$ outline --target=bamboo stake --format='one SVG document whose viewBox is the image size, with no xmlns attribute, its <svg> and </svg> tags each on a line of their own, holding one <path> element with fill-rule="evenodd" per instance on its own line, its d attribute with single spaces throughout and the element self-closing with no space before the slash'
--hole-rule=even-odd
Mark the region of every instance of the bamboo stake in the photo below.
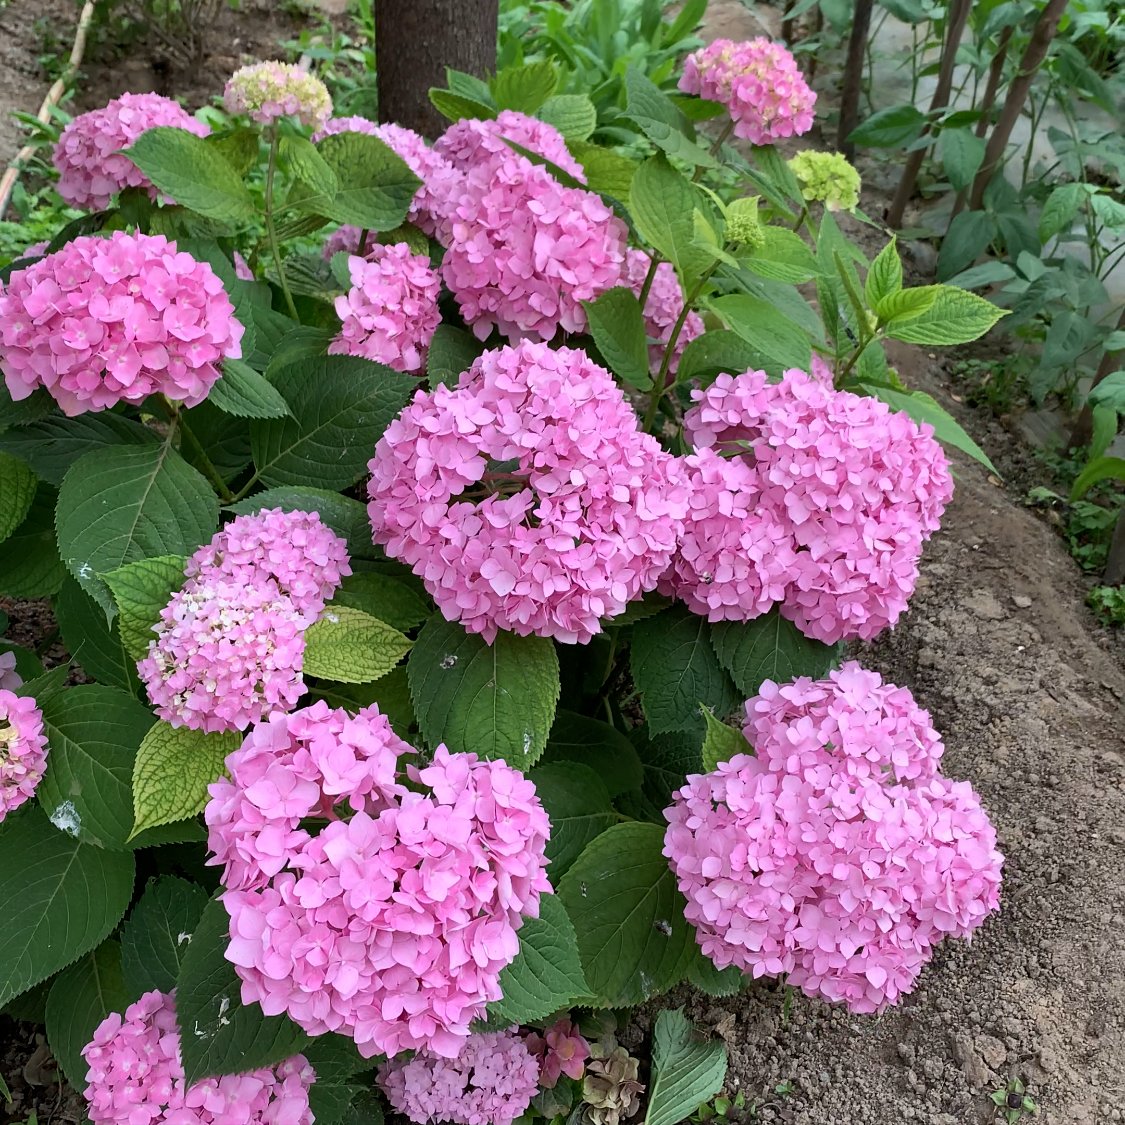
<svg viewBox="0 0 1125 1125">
<path fill-rule="evenodd" d="M 868 34 L 874 0 L 856 0 L 842 84 L 837 146 L 840 152 L 851 161 L 855 158 L 855 145 L 846 139 L 858 124 L 859 98 L 862 82 Z"/>
</svg>

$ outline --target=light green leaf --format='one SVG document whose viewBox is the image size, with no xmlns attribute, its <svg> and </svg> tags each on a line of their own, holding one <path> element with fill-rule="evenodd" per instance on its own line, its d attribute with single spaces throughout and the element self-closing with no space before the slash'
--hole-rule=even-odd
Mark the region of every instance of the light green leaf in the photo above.
<svg viewBox="0 0 1125 1125">
<path fill-rule="evenodd" d="M 853 144 L 868 147 L 892 148 L 908 144 L 919 137 L 926 122 L 926 116 L 911 103 L 885 109 L 875 113 L 850 133 L 847 140 Z"/>
<path fill-rule="evenodd" d="M 658 154 L 640 165 L 633 177 L 630 190 L 630 212 L 641 236 L 675 266 L 683 284 L 690 286 L 710 265 L 710 255 L 695 245 L 693 214 L 701 198 L 691 183 L 671 166 L 663 155 Z"/>
<path fill-rule="evenodd" d="M 806 282 L 816 276 L 819 271 L 817 260 L 803 240 L 792 231 L 776 226 L 764 226 L 761 231 L 763 242 L 749 253 L 742 256 L 742 262 L 750 271 L 764 278 L 795 284 Z"/>
<path fill-rule="evenodd" d="M 653 83 L 638 67 L 630 66 L 625 75 L 625 85 L 627 93 L 627 116 L 631 118 L 650 141 L 665 152 L 690 164 L 714 167 L 715 161 L 708 151 L 695 142 L 693 127 L 676 104 Z"/>
<path fill-rule="evenodd" d="M 197 884 L 175 876 L 163 875 L 150 881 L 120 931 L 122 970 L 131 998 L 152 990 L 170 992 L 175 988 L 182 963 L 208 900 L 207 892 Z"/>
<path fill-rule="evenodd" d="M 931 308 L 919 316 L 908 320 L 897 321 L 888 327 L 887 335 L 908 343 L 945 346 L 969 342 L 982 336 L 1007 313 L 984 299 L 970 292 L 946 285 L 938 286 L 938 292 Z"/>
<path fill-rule="evenodd" d="M 628 738 L 615 728 L 604 722 L 559 708 L 541 763 L 578 763 L 589 767 L 599 774 L 601 782 L 613 797 L 642 786 L 643 778 L 642 766 L 636 750 Z"/>
<path fill-rule="evenodd" d="M 6 453 L 0 452 L 0 541 L 7 539 L 26 518 L 31 509 L 36 493 L 36 476 L 24 461 Z"/>
<path fill-rule="evenodd" d="M 1092 406 L 1103 405 L 1108 406 L 1120 414 L 1125 414 L 1125 370 L 1119 370 L 1110 373 L 1102 378 L 1089 392 L 1088 401 Z"/>
<path fill-rule="evenodd" d="M 1125 481 L 1125 458 L 1118 457 L 1102 456 L 1087 464 L 1072 486 L 1069 499 L 1073 502 L 1081 498 L 1095 485 L 1105 480 Z"/>
<path fill-rule="evenodd" d="M 316 622 L 306 632 L 306 647 L 304 657 L 304 672 L 308 675 L 339 682 L 357 684 L 373 682 L 391 671 L 411 648 L 411 643 L 402 633 L 367 613 L 349 606 L 331 603 Z"/>
<path fill-rule="evenodd" d="M 409 684 L 419 725 L 429 746 L 443 743 L 454 752 L 472 751 L 485 759 L 502 758 L 517 769 L 526 770 L 536 762 L 547 743 L 561 687 L 558 660 L 552 641 L 536 636 L 520 637 L 502 630 L 490 646 L 483 639 L 436 614 L 423 627 L 408 662 Z"/>
<path fill-rule="evenodd" d="M 820 678 L 837 664 L 839 657 L 838 646 L 829 646 L 805 636 L 793 623 L 782 617 L 775 609 L 749 622 L 719 622 L 711 626 L 711 637 L 719 662 L 731 675 L 743 698 L 748 698 L 758 693 L 761 683 L 768 678 L 780 684 L 800 676 Z M 716 708 L 718 714 L 727 713 Z"/>
<path fill-rule="evenodd" d="M 710 302 L 711 308 L 726 324 L 764 357 L 766 370 L 776 374 L 788 368 L 799 368 L 807 371 L 811 362 L 811 342 L 803 329 L 783 315 L 769 302 L 747 294 L 736 293 L 716 298 Z"/>
<path fill-rule="evenodd" d="M 211 389 L 208 400 L 226 413 L 236 417 L 249 418 L 281 418 L 289 415 L 289 408 L 283 397 L 268 380 L 243 361 L 227 359 L 223 365 L 223 375 Z"/>
<path fill-rule="evenodd" d="M 310 141 L 296 134 L 287 134 L 280 139 L 279 152 L 282 163 L 286 166 L 293 177 L 314 191 L 334 199 L 339 187 L 339 181 L 334 171 Z"/>
<path fill-rule="evenodd" d="M 677 1125 L 721 1090 L 726 1077 L 727 1059 L 725 1045 L 716 1041 L 701 1041 L 681 1009 L 662 1011 L 657 1017 L 653 1039 L 653 1078 L 644 1125 Z"/>
<path fill-rule="evenodd" d="M 154 637 L 153 631 L 161 612 L 185 581 L 184 569 L 186 558 L 177 555 L 138 560 L 103 575 L 117 605 L 121 640 L 133 660 L 139 660 L 145 656 Z"/>
<path fill-rule="evenodd" d="M 706 730 L 702 748 L 702 768 L 705 773 L 713 772 L 721 762 L 729 761 L 733 757 L 739 754 L 754 754 L 753 750 L 742 731 L 727 725 L 716 718 L 709 709 L 704 708 L 703 712 L 706 724 Z"/>
<path fill-rule="evenodd" d="M 632 183 L 639 164 L 623 154 L 596 144 L 577 141 L 568 141 L 568 148 L 585 173 L 589 189 L 621 201 L 629 201 Z"/>
<path fill-rule="evenodd" d="M 618 287 L 606 291 L 595 300 L 582 302 L 586 310 L 590 332 L 602 356 L 614 374 L 639 389 L 646 390 L 652 387 L 644 316 L 638 298 L 628 288 Z"/>
<path fill-rule="evenodd" d="M 353 132 L 345 132 L 323 138 L 316 147 L 320 155 L 335 174 L 339 188 L 334 196 L 318 194 L 303 203 L 307 208 L 330 219 L 375 231 L 391 230 L 404 222 L 414 196 L 422 183 L 393 150 L 377 137 Z"/>
<path fill-rule="evenodd" d="M 884 247 L 871 263 L 865 282 L 865 297 L 868 304 L 872 309 L 878 309 L 879 303 L 890 296 L 902 290 L 903 282 L 903 272 L 898 250 L 896 237 L 892 237 L 891 241 Z"/>
<path fill-rule="evenodd" d="M 725 329 L 708 331 L 688 342 L 681 356 L 677 371 L 677 380 L 683 382 L 698 378 L 704 387 L 709 385 L 719 373 L 739 373 L 756 367 L 760 352 L 735 332 Z"/>
<path fill-rule="evenodd" d="M 552 881 L 557 884 L 558 880 L 579 856 L 588 843 L 618 820 L 608 788 L 593 768 L 574 762 L 558 762 L 538 765 L 529 776 L 551 821 L 551 833 L 546 848 Z"/>
<path fill-rule="evenodd" d="M 513 110 L 528 114 L 534 114 L 554 94 L 560 80 L 555 64 L 547 58 L 527 64 L 503 68 L 490 80 L 489 87 L 497 108 L 501 110 Z"/>
<path fill-rule="evenodd" d="M 593 103 L 586 94 L 564 94 L 550 97 L 535 111 L 538 118 L 554 126 L 567 141 L 585 141 L 597 126 L 597 111 Z"/>
<path fill-rule="evenodd" d="M 874 307 L 879 318 L 885 322 L 903 321 L 914 319 L 932 308 L 938 296 L 939 286 L 924 286 L 905 289 L 900 289 L 881 298 Z"/>
<path fill-rule="evenodd" d="M 497 115 L 497 107 L 450 90 L 432 87 L 429 91 L 429 99 L 436 109 L 449 120 L 455 122 L 463 118 L 494 119 Z"/>
</svg>

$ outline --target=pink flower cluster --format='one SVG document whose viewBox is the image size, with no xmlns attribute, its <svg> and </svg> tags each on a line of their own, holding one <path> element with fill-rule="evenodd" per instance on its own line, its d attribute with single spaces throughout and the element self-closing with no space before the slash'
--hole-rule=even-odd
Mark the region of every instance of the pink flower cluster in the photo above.
<svg viewBox="0 0 1125 1125">
<path fill-rule="evenodd" d="M 117 192 L 130 187 L 147 189 L 151 198 L 157 198 L 156 188 L 123 151 L 147 130 L 160 126 L 180 128 L 201 137 L 210 134 L 209 127 L 188 114 L 177 102 L 154 93 L 126 93 L 101 108 L 76 116 L 64 128 L 53 150 L 53 163 L 59 173 L 57 188 L 63 199 L 72 206 L 93 211 L 105 210 Z"/>
<path fill-rule="evenodd" d="M 552 125 L 517 111 L 503 110 L 492 120 L 465 119 L 452 124 L 435 144 L 434 151 L 445 159 L 456 169 L 465 174 L 472 172 L 491 173 L 514 159 L 529 165 L 530 161 L 510 146 L 510 141 L 544 158 L 583 183 L 586 179 L 584 169 L 572 156 L 561 133 Z"/>
<path fill-rule="evenodd" d="M 550 826 L 531 782 L 501 761 L 480 762 L 474 754 L 452 754 L 439 745 L 429 767 L 407 766 L 411 789 L 395 779 L 400 759 L 414 749 L 397 737 L 376 706 L 361 710 L 354 718 L 322 701 L 289 715 L 275 713 L 253 729 L 227 763 L 231 779 L 214 783 L 205 815 L 213 863 L 225 865 L 223 902 L 231 918 L 228 956 L 242 981 L 242 1000 L 259 1003 L 267 1014 L 286 1013 L 312 1035 L 333 1031 L 352 1036 L 364 1057 L 422 1048 L 443 1057 L 457 1057 L 473 1021 L 499 996 L 498 973 L 516 956 L 521 918 L 537 914 L 540 893 L 549 893 L 543 852 Z M 329 821 L 317 834 L 303 822 L 310 816 Z"/>
<path fill-rule="evenodd" d="M 775 385 L 760 371 L 720 376 L 708 389 L 694 392 L 696 403 L 684 417 L 685 434 L 700 452 L 687 460 L 694 493 L 684 541 L 669 579 L 670 587 L 694 609 L 714 620 L 751 620 L 780 600 L 782 613 L 810 636 L 828 643 L 851 638 L 870 639 L 899 619 L 914 589 L 923 542 L 936 530 L 953 488 L 947 460 L 929 425 L 920 425 L 875 399 L 833 389 L 829 383 L 792 369 Z M 730 456 L 725 466 L 706 452 Z"/>
<path fill-rule="evenodd" d="M 284 117 L 295 116 L 306 126 L 321 128 L 332 114 L 331 96 L 325 84 L 300 66 L 276 61 L 267 61 L 242 67 L 228 80 L 224 92 L 224 106 L 230 114 L 245 114 L 257 123 L 268 126 Z"/>
<path fill-rule="evenodd" d="M 709 774 L 690 776 L 668 810 L 665 847 L 703 951 L 720 969 L 733 965 L 756 976 L 781 974 L 811 996 L 844 1003 L 858 1013 L 878 1012 L 911 990 L 938 942 L 950 933 L 967 938 L 998 905 L 1001 864 L 994 829 L 971 786 L 939 775 L 940 740 L 910 695 L 852 663 L 818 683 L 804 677 L 782 687 L 767 681 L 760 696 L 747 702 L 747 734 L 758 756 L 738 755 Z"/>
<path fill-rule="evenodd" d="M 23 804 L 33 796 L 45 773 L 48 751 L 42 714 L 32 698 L 16 696 L 11 690 L 0 689 L 0 822 L 10 812 Z"/>
<path fill-rule="evenodd" d="M 539 1067 L 515 1028 L 505 1031 L 478 1033 L 467 1038 L 456 1058 L 445 1058 L 423 1051 L 408 1059 L 393 1060 L 380 1067 L 378 1080 L 392 1107 L 417 1125 L 426 1125 L 430 1122 L 448 1122 L 454 1125 L 507 1125 L 523 1115 L 537 1091 Z"/>
<path fill-rule="evenodd" d="M 329 346 L 328 353 L 358 356 L 382 363 L 400 372 L 418 372 L 424 368 L 430 343 L 441 319 L 437 304 L 441 286 L 438 274 L 431 268 L 428 256 L 414 253 L 406 242 L 373 246 L 365 257 L 352 256 L 347 260 L 352 287 L 335 301 L 335 309 L 342 322 L 341 330 Z"/>
<path fill-rule="evenodd" d="M 0 361 L 12 399 L 19 401 L 43 385 L 68 416 L 106 409 L 120 402 L 138 403 L 155 392 L 198 406 L 220 376 L 221 359 L 241 357 L 242 328 L 220 280 L 207 263 L 198 261 L 161 235 L 130 234 L 117 230 L 108 237 L 78 237 L 50 255 L 12 273 L 6 287 L 0 287 Z"/>
<path fill-rule="evenodd" d="M 387 429 L 370 463 L 369 514 L 376 543 L 414 569 L 446 617 L 492 641 L 498 629 L 584 643 L 601 630 L 601 620 L 621 614 L 628 602 L 653 589 L 676 549 L 687 493 L 677 462 L 638 428 L 637 418 L 610 375 L 580 351 L 526 342 L 483 353 L 454 390 L 443 386 L 419 394 Z"/>
<path fill-rule="evenodd" d="M 585 1063 L 590 1055 L 590 1045 L 570 1019 L 563 1018 L 545 1030 L 542 1036 L 532 1032 L 527 1035 L 525 1041 L 528 1049 L 539 1061 L 539 1083 L 545 1088 L 554 1088 L 563 1074 L 574 1080 L 581 1080 L 585 1069 Z"/>
<path fill-rule="evenodd" d="M 188 581 L 163 610 L 146 657 L 137 663 L 138 673 L 159 716 L 174 725 L 212 732 L 244 729 L 275 710 L 290 710 L 304 693 L 303 668 L 305 633 L 350 570 L 345 543 L 321 523 L 318 514 L 271 509 L 235 519 L 189 559 L 184 569 Z"/>
<path fill-rule="evenodd" d="M 674 268 L 670 263 L 661 262 L 658 266 L 643 309 L 647 336 L 649 340 L 650 371 L 655 377 L 658 373 L 674 326 L 682 313 L 684 303 L 682 291 Z M 624 282 L 639 299 L 651 264 L 650 256 L 639 249 L 627 249 Z M 677 340 L 668 370 L 669 376 L 674 376 L 684 349 L 689 342 L 702 334 L 706 328 L 701 316 L 693 311 L 688 314 Z"/>
<path fill-rule="evenodd" d="M 679 85 L 680 90 L 724 105 L 734 123 L 734 134 L 757 145 L 771 144 L 779 139 L 802 135 L 810 130 L 814 121 L 815 92 L 808 86 L 792 54 L 782 45 L 762 37 L 737 43 L 720 38 L 688 56 Z"/>
<path fill-rule="evenodd" d="M 103 1020 L 82 1052 L 88 1066 L 85 1094 L 92 1125 L 313 1125 L 308 1092 L 316 1076 L 303 1055 L 294 1055 L 274 1067 L 202 1080 L 186 1086 L 173 995 L 151 990 L 121 1013 L 113 1012 Z"/>
<path fill-rule="evenodd" d="M 23 684 L 23 680 L 16 669 L 17 658 L 14 652 L 8 651 L 0 651 L 0 690 L 16 691 L 14 690 Z"/>
</svg>

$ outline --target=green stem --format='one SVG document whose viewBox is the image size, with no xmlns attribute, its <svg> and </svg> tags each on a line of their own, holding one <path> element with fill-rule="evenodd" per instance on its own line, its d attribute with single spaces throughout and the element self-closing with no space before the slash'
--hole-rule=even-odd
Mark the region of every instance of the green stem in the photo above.
<svg viewBox="0 0 1125 1125">
<path fill-rule="evenodd" d="M 277 158 L 279 139 L 276 126 L 270 126 L 270 145 L 265 192 L 265 224 L 272 257 L 282 291 L 291 316 L 295 320 L 300 320 L 286 279 L 279 248 L 274 219 L 274 184 L 277 167 Z"/>
<path fill-rule="evenodd" d="M 650 257 L 650 265 L 647 273 L 638 299 L 643 313 L 657 272 L 658 267 L 662 260 L 661 257 L 655 250 Z"/>
<path fill-rule="evenodd" d="M 847 378 L 856 365 L 861 355 L 866 349 L 877 337 L 868 336 L 861 339 L 842 370 L 838 372 L 834 380 L 835 389 L 840 389 L 845 385 Z"/>
<path fill-rule="evenodd" d="M 795 233 L 799 232 L 809 215 L 809 209 L 807 204 L 803 204 L 796 223 L 793 229 Z"/>
<path fill-rule="evenodd" d="M 367 243 L 370 233 L 369 229 L 365 228 L 361 231 L 358 247 L 358 256 L 365 257 L 367 250 Z"/>
<path fill-rule="evenodd" d="M 234 496 L 210 459 L 201 443 L 181 416 L 180 421 L 180 427 L 183 438 L 188 445 L 192 447 L 197 464 L 214 488 L 221 501 L 225 504 L 233 502 Z"/>
<path fill-rule="evenodd" d="M 259 473 L 255 472 L 242 488 L 238 492 L 234 494 L 229 503 L 237 503 L 248 496 L 252 491 L 259 481 L 260 477 Z"/>
</svg>

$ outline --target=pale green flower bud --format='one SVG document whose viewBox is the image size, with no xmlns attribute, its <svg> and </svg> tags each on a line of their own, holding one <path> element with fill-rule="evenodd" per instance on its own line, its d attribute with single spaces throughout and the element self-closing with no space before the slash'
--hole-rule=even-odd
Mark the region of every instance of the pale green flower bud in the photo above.
<svg viewBox="0 0 1125 1125">
<path fill-rule="evenodd" d="M 765 242 L 758 216 L 759 197 L 755 196 L 737 200 L 728 205 L 726 212 L 726 224 L 725 233 L 727 240 L 753 248 L 760 247 Z"/>
<path fill-rule="evenodd" d="M 819 201 L 830 211 L 841 210 L 852 211 L 858 206 L 861 181 L 859 174 L 842 154 L 807 150 L 798 154 L 787 162 L 800 184 L 803 197 L 806 201 Z"/>
</svg>

